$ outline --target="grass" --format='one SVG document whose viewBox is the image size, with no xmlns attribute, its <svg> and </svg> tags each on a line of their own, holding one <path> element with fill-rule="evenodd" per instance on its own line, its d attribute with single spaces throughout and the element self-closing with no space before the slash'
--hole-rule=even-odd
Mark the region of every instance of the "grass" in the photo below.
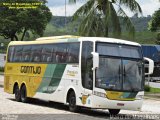
<svg viewBox="0 0 160 120">
<path fill-rule="evenodd" d="M 154 88 L 150 87 L 150 92 L 153 93 L 160 93 L 160 88 Z"/>
<path fill-rule="evenodd" d="M 155 93 L 160 93 L 160 88 L 156 88 L 150 87 L 147 85 L 145 87 L 145 92 L 146 94 Z"/>
<path fill-rule="evenodd" d="M 4 67 L 0 67 L 0 73 L 4 72 Z"/>
</svg>

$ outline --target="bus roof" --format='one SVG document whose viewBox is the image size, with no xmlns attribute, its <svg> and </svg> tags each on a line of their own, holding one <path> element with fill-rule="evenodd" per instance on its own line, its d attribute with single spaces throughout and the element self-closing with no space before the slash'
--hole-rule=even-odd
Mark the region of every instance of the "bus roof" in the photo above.
<svg viewBox="0 0 160 120">
<path fill-rule="evenodd" d="M 111 43 L 124 44 L 138 46 L 142 46 L 138 43 L 129 41 L 120 39 L 112 38 L 98 37 L 81 37 L 80 40 L 85 41 L 89 41 L 102 42 Z"/>
<path fill-rule="evenodd" d="M 79 36 L 65 35 L 63 36 L 58 36 L 44 37 L 38 38 L 35 40 L 52 40 L 61 39 L 74 38 L 79 38 Z"/>
<path fill-rule="evenodd" d="M 39 38 L 34 41 L 14 41 L 10 42 L 9 46 L 10 45 L 23 45 L 36 44 L 40 44 L 55 43 L 60 43 L 71 42 L 86 41 L 101 42 L 113 43 L 124 44 L 137 46 L 141 46 L 141 45 L 135 42 L 128 41 L 119 39 L 112 38 L 98 37 L 85 37 L 75 36 L 69 35 L 65 35 L 63 36 L 57 36 L 47 37 L 43 37 Z"/>
</svg>

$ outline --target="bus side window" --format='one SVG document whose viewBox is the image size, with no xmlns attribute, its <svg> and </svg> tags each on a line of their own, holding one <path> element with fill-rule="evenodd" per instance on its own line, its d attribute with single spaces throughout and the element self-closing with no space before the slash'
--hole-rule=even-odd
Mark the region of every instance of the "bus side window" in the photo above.
<svg viewBox="0 0 160 120">
<path fill-rule="evenodd" d="M 48 62 L 46 63 L 52 62 L 52 54 L 54 50 L 54 45 L 50 44 L 51 45 L 47 44 L 49 45 L 43 45 L 42 53 L 41 58 L 42 62 Z"/>
<path fill-rule="evenodd" d="M 79 61 L 79 55 L 80 43 L 70 43 L 69 48 L 67 51 L 68 51 L 67 56 L 66 60 L 67 58 L 67 62 L 72 63 L 78 63 Z"/>
<path fill-rule="evenodd" d="M 15 62 L 22 62 L 22 56 L 23 58 L 22 54 L 23 48 L 22 46 L 16 46 L 15 49 L 15 54 L 13 60 Z"/>
<path fill-rule="evenodd" d="M 23 47 L 23 62 L 29 62 L 31 55 L 31 46 L 29 45 L 27 45 Z"/>
<path fill-rule="evenodd" d="M 56 50 L 56 58 L 55 56 L 56 60 L 56 63 L 66 63 L 66 57 L 65 59 L 66 55 L 66 52 L 67 44 L 63 43 L 59 43 L 61 44 L 56 44 L 57 49 Z"/>
<path fill-rule="evenodd" d="M 41 62 L 41 58 L 40 60 L 41 57 L 42 51 L 42 46 L 40 45 L 33 45 L 31 51 L 31 56 L 30 61 L 33 62 Z"/>
<path fill-rule="evenodd" d="M 8 58 L 8 62 L 13 62 L 14 52 L 15 52 L 15 48 L 16 47 L 12 46 L 10 48 L 9 46 Z"/>
<path fill-rule="evenodd" d="M 53 47 L 52 50 L 53 48 L 52 53 L 52 58 L 51 62 L 55 63 L 56 61 L 56 53 L 57 47 L 54 45 L 51 46 Z"/>
<path fill-rule="evenodd" d="M 81 62 L 81 66 L 82 80 L 82 84 L 84 88 L 91 89 L 93 88 L 93 73 L 92 68 L 93 64 L 92 60 L 92 56 L 91 52 L 93 51 L 93 42 L 86 41 L 88 42 L 82 42 L 82 53 L 81 57 L 82 55 Z"/>
<path fill-rule="evenodd" d="M 45 51 L 45 47 L 44 49 L 45 45 L 42 50 L 42 54 L 41 59 L 42 62 L 46 62 L 46 58 Z"/>
</svg>

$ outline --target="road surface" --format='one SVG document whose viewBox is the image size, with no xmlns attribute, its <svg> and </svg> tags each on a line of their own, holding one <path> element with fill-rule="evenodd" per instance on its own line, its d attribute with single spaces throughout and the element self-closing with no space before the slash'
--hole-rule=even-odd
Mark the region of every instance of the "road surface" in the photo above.
<svg viewBox="0 0 160 120">
<path fill-rule="evenodd" d="M 1 87 L 4 83 L 4 76 L 2 75 L 0 75 L 0 85 Z"/>
<path fill-rule="evenodd" d="M 5 62 L 4 59 L 5 54 L 0 54 L 0 67 L 4 67 Z"/>
<path fill-rule="evenodd" d="M 110 116 L 107 110 L 91 110 L 83 109 L 79 112 L 81 113 L 72 113 L 68 111 L 68 106 L 58 103 L 51 102 L 39 100 L 37 99 L 32 99 L 29 103 L 25 103 L 17 102 L 14 100 L 14 95 L 10 94 L 4 93 L 3 88 L 0 88 L 0 115 L 1 113 L 0 119 L 3 118 L 3 120 L 6 116 L 8 117 L 16 117 L 27 120 L 28 119 L 34 118 L 34 120 L 48 120 L 52 118 L 55 118 L 61 120 L 67 120 L 65 119 L 72 120 L 96 120 L 103 119 L 101 120 L 111 119 L 109 118 L 113 116 Z M 146 116 L 153 117 L 157 119 L 158 117 L 160 120 L 160 101 L 150 100 L 144 100 L 142 111 L 130 111 L 122 110 L 118 116 L 117 117 L 123 116 L 124 117 L 133 116 L 137 115 L 145 119 L 147 119 Z M 7 116 L 9 114 L 16 115 L 14 116 Z"/>
</svg>

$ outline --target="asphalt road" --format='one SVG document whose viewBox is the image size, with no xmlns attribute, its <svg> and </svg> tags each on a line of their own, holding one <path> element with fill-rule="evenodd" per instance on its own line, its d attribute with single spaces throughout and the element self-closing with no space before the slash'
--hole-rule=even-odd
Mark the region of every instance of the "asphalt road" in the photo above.
<svg viewBox="0 0 160 120">
<path fill-rule="evenodd" d="M 31 99 L 29 103 L 25 103 L 17 102 L 14 100 L 14 95 L 10 94 L 4 93 L 3 88 L 0 88 L 0 119 L 11 118 L 15 118 L 15 120 L 40 120 L 84 120 L 97 120 L 116 119 L 112 117 L 114 116 L 110 116 L 108 112 L 108 110 L 93 110 L 83 109 L 78 113 L 72 113 L 68 111 L 68 106 L 59 103 L 44 101 L 36 99 Z M 147 119 L 148 117 L 152 117 L 156 119 L 160 119 L 160 101 L 150 100 L 144 100 L 142 111 L 130 111 L 122 110 L 118 116 L 115 117 L 121 117 L 126 118 L 130 117 L 133 118 L 136 116 L 137 116 L 141 118 Z"/>
<path fill-rule="evenodd" d="M 0 67 L 4 67 L 5 62 L 4 59 L 5 54 L 0 54 Z"/>
</svg>

